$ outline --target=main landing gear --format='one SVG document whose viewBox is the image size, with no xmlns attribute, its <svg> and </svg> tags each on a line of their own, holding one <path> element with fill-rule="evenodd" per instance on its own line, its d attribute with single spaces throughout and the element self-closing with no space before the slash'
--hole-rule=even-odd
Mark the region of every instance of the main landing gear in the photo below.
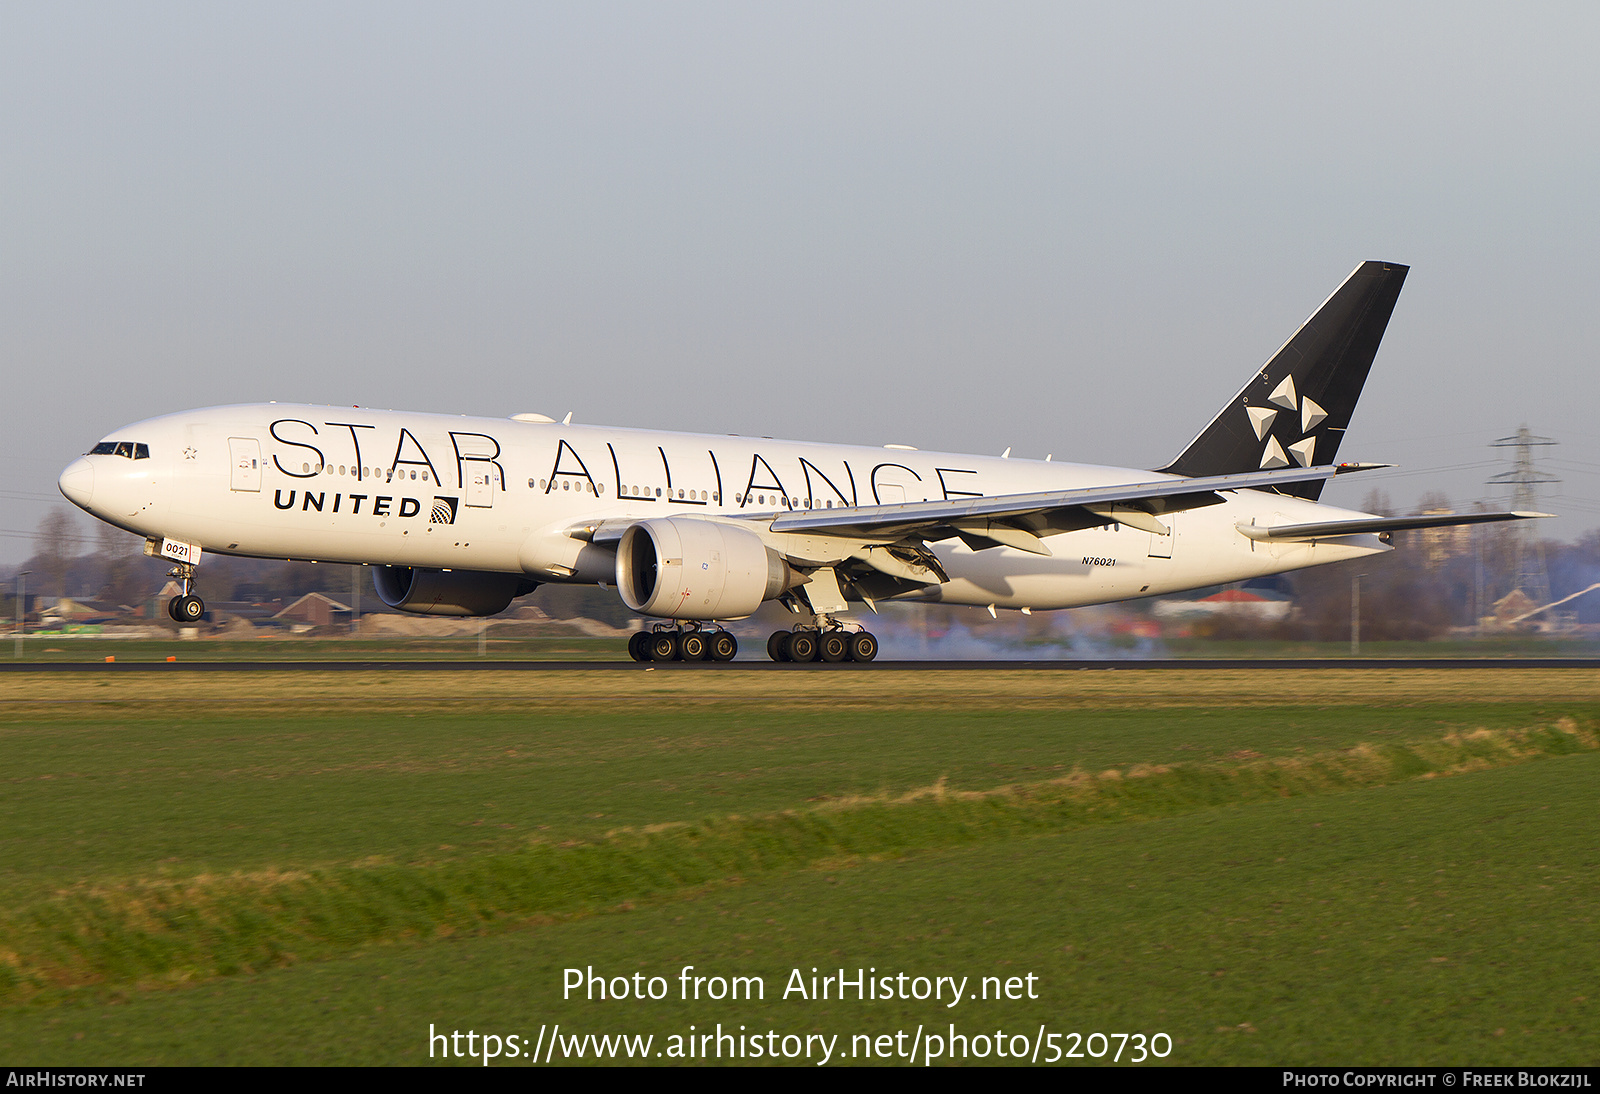
<svg viewBox="0 0 1600 1094">
<path fill-rule="evenodd" d="M 811 627 L 775 632 L 767 640 L 767 653 L 773 661 L 838 663 L 843 661 L 868 662 L 874 660 L 878 652 L 878 643 L 874 635 L 866 631 L 849 631 L 831 621 Z"/>
<path fill-rule="evenodd" d="M 192 592 L 196 567 L 191 563 L 180 563 L 169 572 L 169 576 L 179 579 L 181 583 L 182 593 L 168 602 L 167 608 L 169 615 L 174 621 L 185 624 L 198 622 L 204 615 L 206 610 L 203 600 Z"/>
<path fill-rule="evenodd" d="M 875 660 L 879 648 L 876 636 L 864 630 L 849 630 L 829 617 L 819 616 L 815 624 L 773 633 L 767 641 L 767 652 L 773 661 L 838 663 L 848 661 L 864 663 Z M 731 662 L 739 652 L 736 636 L 717 626 L 705 630 L 699 622 L 656 623 L 650 630 L 633 633 L 628 642 L 629 655 L 637 662 L 704 661 Z"/>
<path fill-rule="evenodd" d="M 728 662 L 733 660 L 738 651 L 738 644 L 734 635 L 719 627 L 711 630 L 703 630 L 698 623 L 658 625 L 649 631 L 637 632 L 630 637 L 628 647 L 630 656 L 637 662 L 706 661 Z"/>
</svg>

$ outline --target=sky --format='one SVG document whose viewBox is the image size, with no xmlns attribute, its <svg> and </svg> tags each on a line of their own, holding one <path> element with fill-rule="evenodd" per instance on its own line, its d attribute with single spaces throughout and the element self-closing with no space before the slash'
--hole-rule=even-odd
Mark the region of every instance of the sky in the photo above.
<svg viewBox="0 0 1600 1094">
<path fill-rule="evenodd" d="M 1483 482 L 1510 465 L 1488 443 L 1526 426 L 1560 444 L 1543 450 L 1549 537 L 1569 541 L 1600 524 L 1600 437 L 1592 428 L 1600 286 L 1600 5 L 1440 3 L 603 3 L 0 3 L 0 565 L 25 559 L 66 463 L 123 424 L 184 408 L 272 400 L 503 416 L 532 411 L 594 423 L 1043 457 L 1150 469 L 1167 463 L 1361 260 L 1380 259 L 1413 267 L 1339 457 L 1402 465 L 1332 484 L 1323 499 L 1356 507 L 1375 488 L 1404 510 L 1434 490 L 1458 504 L 1506 498 Z"/>
</svg>

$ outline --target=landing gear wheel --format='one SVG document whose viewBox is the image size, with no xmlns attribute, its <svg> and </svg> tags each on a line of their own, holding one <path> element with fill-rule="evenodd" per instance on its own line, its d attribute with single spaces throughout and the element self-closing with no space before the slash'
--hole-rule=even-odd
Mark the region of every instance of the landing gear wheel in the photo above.
<svg viewBox="0 0 1600 1094">
<path fill-rule="evenodd" d="M 818 652 L 820 660 L 827 663 L 835 663 L 842 662 L 848 659 L 850 650 L 850 635 L 840 631 L 830 631 L 822 634 L 818 640 Z"/>
<path fill-rule="evenodd" d="M 710 652 L 710 645 L 706 635 L 697 631 L 692 631 L 681 634 L 678 643 L 681 659 L 685 661 L 698 661 L 705 660 Z"/>
<path fill-rule="evenodd" d="M 799 663 L 811 662 L 816 659 L 818 650 L 817 638 L 815 633 L 807 631 L 795 631 L 790 634 L 785 645 L 784 651 L 787 655 L 788 660 Z"/>
<path fill-rule="evenodd" d="M 786 650 L 787 641 L 791 633 L 787 631 L 777 631 L 772 633 L 767 641 L 767 652 L 771 660 L 781 662 L 789 660 Z"/>
<path fill-rule="evenodd" d="M 736 657 L 738 650 L 738 644 L 736 638 L 730 633 L 721 630 L 712 636 L 710 642 L 710 659 L 719 662 L 730 662 Z"/>
<path fill-rule="evenodd" d="M 196 569 L 193 563 L 180 562 L 167 575 L 179 580 L 180 594 L 169 601 L 167 608 L 170 617 L 177 623 L 193 623 L 199 621 L 205 614 L 204 602 L 193 593 Z"/>
<path fill-rule="evenodd" d="M 851 660 L 858 662 L 871 662 L 877 656 L 878 646 L 875 636 L 862 630 L 849 639 L 849 655 Z"/>
<path fill-rule="evenodd" d="M 640 631 L 631 635 L 628 640 L 628 653 L 635 662 L 644 662 L 649 660 L 648 645 L 651 635 L 647 632 Z"/>
<path fill-rule="evenodd" d="M 675 660 L 679 655 L 678 636 L 670 632 L 657 632 L 651 634 L 646 648 L 650 660 L 654 662 L 665 662 Z"/>
</svg>

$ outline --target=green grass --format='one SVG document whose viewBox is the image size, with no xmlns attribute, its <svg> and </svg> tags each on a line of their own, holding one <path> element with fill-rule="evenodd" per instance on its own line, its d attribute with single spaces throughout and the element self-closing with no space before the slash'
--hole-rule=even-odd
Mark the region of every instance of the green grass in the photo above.
<svg viewBox="0 0 1600 1094">
<path fill-rule="evenodd" d="M 359 701 L 331 716 L 319 708 L 299 714 L 287 700 L 279 714 L 216 714 L 202 705 L 159 711 L 101 706 L 92 714 L 50 712 L 0 729 L 6 761 L 0 803 L 0 897 L 121 872 L 174 874 L 280 868 L 381 856 L 394 858 L 519 847 L 528 839 L 594 838 L 612 829 L 778 810 L 831 799 L 900 794 L 942 780 L 953 790 L 971 790 L 1139 763 L 1210 762 L 1430 738 L 1457 728 L 1513 728 L 1559 717 L 1560 706 L 1530 703 L 1438 705 L 1422 713 L 1408 708 L 1312 708 L 1117 710 L 828 710 L 818 715 L 776 704 L 629 712 L 538 708 L 523 713 L 469 709 L 361 714 Z"/>
<path fill-rule="evenodd" d="M 528 1033 L 547 1020 L 595 1031 L 661 1032 L 716 1020 L 850 1033 L 947 1019 L 926 1004 L 602 1005 L 559 1000 L 559 971 L 570 965 L 674 974 L 681 965 L 764 976 L 774 991 L 794 966 L 860 965 L 975 976 L 1036 971 L 1050 993 L 1034 1003 L 981 1004 L 984 1022 L 1170 1032 L 1177 1062 L 1582 1062 L 1600 1053 L 1584 983 L 1593 957 L 1594 843 L 1590 834 L 1600 703 L 1569 676 L 1350 674 L 1349 678 L 1196 674 L 1189 681 L 1116 673 L 1034 685 L 920 674 L 807 695 L 815 680 L 698 685 L 643 675 L 598 704 L 585 677 L 494 685 L 456 705 L 432 699 L 438 680 L 370 680 L 366 691 L 294 676 L 152 700 L 150 686 L 57 682 L 49 695 L 12 695 L 0 728 L 0 1056 L 23 1062 L 417 1062 L 427 1022 Z"/>
<path fill-rule="evenodd" d="M 1590 958 L 1600 890 L 1590 829 L 1599 757 L 1585 756 L 1429 782 L 1251 805 L 883 860 L 859 859 L 683 891 L 667 899 L 503 933 L 376 949 L 119 1001 L 0 1012 L 0 1050 L 13 1060 L 89 1063 L 426 1063 L 428 1025 L 535 1036 L 541 1023 L 562 1023 L 569 1031 L 671 1034 L 720 1022 L 765 1030 L 874 1034 L 954 1022 L 963 1030 L 1166 1031 L 1174 1038 L 1173 1064 L 1594 1064 L 1596 1004 Z M 793 968 L 813 965 L 969 976 L 1037 974 L 1040 1000 L 942 1007 L 912 1003 L 814 1003 L 777 998 Z M 764 978 L 769 1000 L 759 1005 L 563 1001 L 562 970 L 592 965 L 603 973 L 676 976 L 681 967 Z"/>
</svg>

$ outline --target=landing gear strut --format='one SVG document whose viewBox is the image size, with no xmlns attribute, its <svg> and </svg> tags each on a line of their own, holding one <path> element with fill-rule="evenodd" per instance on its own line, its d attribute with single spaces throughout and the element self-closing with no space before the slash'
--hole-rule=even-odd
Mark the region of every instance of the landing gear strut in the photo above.
<svg viewBox="0 0 1600 1094">
<path fill-rule="evenodd" d="M 169 572 L 169 576 L 180 580 L 182 591 L 180 595 L 171 599 L 167 606 L 169 616 L 175 621 L 181 623 L 193 623 L 199 621 L 204 615 L 206 609 L 203 600 L 192 592 L 196 568 L 193 563 L 180 563 Z"/>
<path fill-rule="evenodd" d="M 637 662 L 698 661 L 731 662 L 739 651 L 736 637 L 720 627 L 709 630 L 702 629 L 698 622 L 676 623 L 655 625 L 650 631 L 637 632 L 629 638 L 628 648 L 630 656 Z"/>
</svg>

